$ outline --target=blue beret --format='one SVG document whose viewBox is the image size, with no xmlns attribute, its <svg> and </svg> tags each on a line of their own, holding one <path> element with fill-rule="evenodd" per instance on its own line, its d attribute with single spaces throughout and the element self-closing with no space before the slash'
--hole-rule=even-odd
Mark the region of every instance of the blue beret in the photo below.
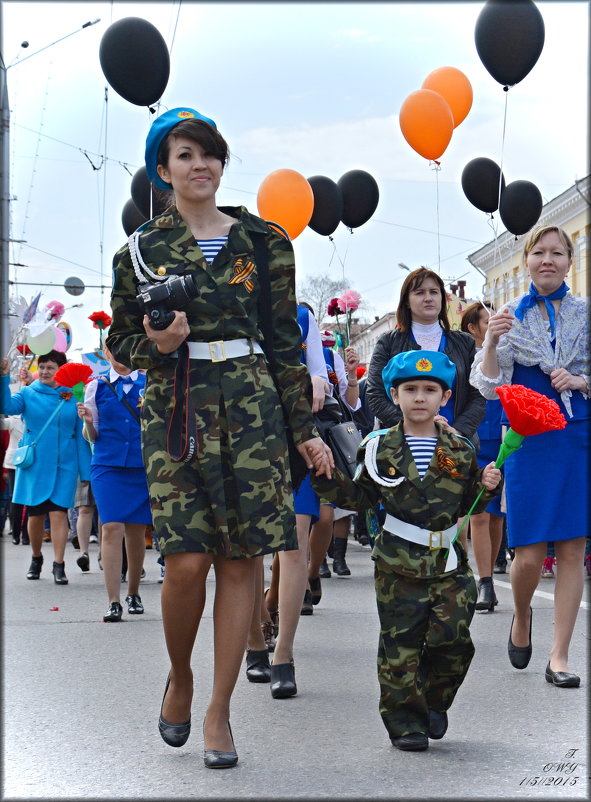
<svg viewBox="0 0 591 802">
<path fill-rule="evenodd" d="M 389 394 L 390 388 L 406 381 L 421 379 L 436 381 L 448 389 L 452 388 L 456 373 L 455 364 L 442 352 L 415 350 L 400 353 L 390 359 L 382 371 L 382 378 L 387 393 Z"/>
<path fill-rule="evenodd" d="M 187 107 L 179 107 L 168 111 L 159 116 L 153 123 L 149 131 L 146 141 L 145 157 L 146 171 L 149 179 L 152 184 L 160 189 L 170 191 L 172 186 L 160 178 L 157 172 L 157 157 L 160 144 L 173 127 L 184 120 L 193 118 L 204 121 L 217 129 L 216 123 L 211 119 L 202 115 L 194 109 Z"/>
</svg>

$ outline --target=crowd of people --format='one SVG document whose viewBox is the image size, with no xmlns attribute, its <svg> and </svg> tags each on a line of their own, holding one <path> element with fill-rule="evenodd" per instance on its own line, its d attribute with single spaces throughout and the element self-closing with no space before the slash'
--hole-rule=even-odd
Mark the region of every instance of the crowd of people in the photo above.
<svg viewBox="0 0 591 802">
<path fill-rule="evenodd" d="M 511 666 L 525 670 L 532 656 L 532 597 L 550 556 L 556 565 L 554 636 L 544 678 L 558 688 L 579 686 L 581 680 L 568 663 L 568 650 L 582 596 L 589 527 L 585 498 L 589 485 L 589 417 L 588 318 L 585 302 L 571 295 L 565 281 L 573 260 L 573 243 L 562 229 L 550 225 L 529 233 L 522 258 L 531 280 L 529 292 L 497 310 L 479 301 L 465 310 L 460 331 L 450 328 L 442 277 L 425 267 L 410 272 L 401 288 L 396 327 L 378 340 L 361 387 L 357 379 L 358 355 L 352 344 L 337 353 L 330 332 L 320 332 L 312 307 L 296 303 L 293 247 L 280 225 L 252 215 L 243 207 L 217 207 L 216 194 L 230 152 L 214 121 L 187 106 L 164 112 L 151 126 L 144 153 L 148 178 L 157 189 L 173 193 L 169 209 L 141 226 L 115 256 L 111 324 L 103 351 L 111 367 L 87 384 L 84 401 L 76 403 L 53 378 L 66 356 L 55 350 L 39 357 L 36 379 L 24 368 L 17 377 L 21 388 L 11 393 L 8 359 L 0 363 L 0 412 L 10 417 L 3 437 L 6 510 L 14 544 L 29 543 L 32 553 L 27 579 L 40 579 L 44 537 L 51 537 L 54 582 L 64 585 L 69 509 L 78 509 L 79 569 L 89 570 L 88 544 L 95 504 L 101 533 L 100 557 L 109 604 L 103 621 L 122 621 L 121 584 L 127 580 L 127 614 L 144 612 L 139 587 L 149 530 L 160 553 L 163 578 L 161 598 L 164 635 L 170 661 L 158 721 L 159 734 L 169 746 L 181 747 L 191 735 L 192 655 L 206 600 L 206 577 L 215 572 L 213 686 L 203 725 L 204 763 L 208 768 L 231 768 L 239 761 L 230 724 L 231 697 L 242 665 L 250 682 L 268 683 L 273 700 L 297 695 L 294 649 L 299 616 L 312 614 L 322 598 L 322 580 L 333 574 L 347 577 L 346 548 L 353 521 L 357 538 L 371 544 L 380 632 L 378 648 L 379 710 L 389 737 L 397 749 L 419 751 L 446 734 L 449 710 L 475 653 L 469 629 L 475 610 L 492 613 L 498 603 L 492 574 L 505 572 L 509 553 L 514 609 L 507 650 Z M 508 422 L 494 389 L 511 383 L 528 387 L 555 401 L 566 420 L 565 428 L 528 438 L 500 471 L 494 464 Z M 354 477 L 335 466 L 334 454 L 317 432 L 315 417 L 336 399 L 351 425 L 362 433 Z M 19 468 L 12 461 L 18 444 L 34 448 L 34 463 Z M 272 558 L 270 584 L 266 587 L 264 557 Z M 479 585 L 469 562 L 469 538 Z"/>
</svg>

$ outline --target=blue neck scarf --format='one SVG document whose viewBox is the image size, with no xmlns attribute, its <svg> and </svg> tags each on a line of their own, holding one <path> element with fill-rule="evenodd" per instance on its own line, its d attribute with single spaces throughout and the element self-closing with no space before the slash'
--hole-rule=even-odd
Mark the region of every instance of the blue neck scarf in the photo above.
<svg viewBox="0 0 591 802">
<path fill-rule="evenodd" d="M 544 301 L 547 311 L 551 329 L 551 336 L 553 340 L 555 336 L 555 310 L 551 301 L 561 299 L 569 292 L 570 289 L 563 280 L 560 287 L 552 293 L 548 295 L 543 295 L 539 294 L 534 284 L 530 283 L 528 294 L 523 297 L 514 311 L 514 316 L 522 322 L 526 311 L 535 307 L 538 301 Z"/>
</svg>

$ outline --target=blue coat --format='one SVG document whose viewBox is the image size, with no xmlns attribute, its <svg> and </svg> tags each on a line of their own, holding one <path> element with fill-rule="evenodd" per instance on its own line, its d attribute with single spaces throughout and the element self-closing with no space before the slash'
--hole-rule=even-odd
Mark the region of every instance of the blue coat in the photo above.
<svg viewBox="0 0 591 802">
<path fill-rule="evenodd" d="M 66 508 L 73 507 L 78 476 L 83 481 L 90 480 L 90 463 L 91 455 L 89 446 L 82 436 L 82 424 L 77 414 L 75 398 L 71 398 L 64 403 L 43 434 L 36 447 L 35 462 L 27 469 L 17 469 L 13 497 L 15 503 L 31 506 L 40 504 L 47 500 Z M 25 445 L 33 442 L 56 407 L 61 401 L 60 393 L 69 390 L 63 387 L 51 388 L 36 380 L 13 395 L 9 392 L 9 376 L 0 377 L 0 411 L 5 414 L 22 416 L 26 425 L 20 445 Z"/>
</svg>

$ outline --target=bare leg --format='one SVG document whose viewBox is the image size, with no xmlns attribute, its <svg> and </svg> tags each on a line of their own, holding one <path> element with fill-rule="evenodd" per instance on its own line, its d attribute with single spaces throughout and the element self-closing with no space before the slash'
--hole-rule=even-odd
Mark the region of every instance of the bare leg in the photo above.
<svg viewBox="0 0 591 802">
<path fill-rule="evenodd" d="M 265 600 L 267 609 L 271 611 L 277 611 L 279 600 L 279 586 L 281 565 L 278 553 L 275 553 L 272 562 L 271 582 Z"/>
<path fill-rule="evenodd" d="M 120 602 L 121 569 L 122 563 L 122 543 L 125 532 L 125 524 L 117 522 L 110 522 L 102 525 L 102 536 L 101 557 L 103 568 L 104 581 L 108 595 L 109 603 Z"/>
<path fill-rule="evenodd" d="M 298 542 L 298 550 L 278 552 L 280 569 L 279 590 L 279 631 L 274 654 L 273 663 L 277 665 L 290 662 L 293 657 L 293 649 L 296 630 L 300 619 L 302 605 L 307 584 L 308 536 L 311 519 L 311 515 L 296 514 L 296 526 Z"/>
<path fill-rule="evenodd" d="M 263 557 L 252 558 L 256 564 L 255 568 L 253 614 L 252 613 L 247 643 L 247 649 L 251 650 L 260 651 L 267 649 L 261 628 L 261 610 L 263 606 L 264 561 Z M 262 620 L 271 620 L 267 611 L 267 618 Z"/>
<path fill-rule="evenodd" d="M 39 557 L 42 552 L 42 546 L 44 534 L 44 524 L 45 514 L 41 515 L 28 516 L 28 520 L 27 529 L 32 550 L 32 555 L 35 557 Z"/>
<path fill-rule="evenodd" d="M 191 666 L 191 655 L 204 608 L 206 597 L 206 579 L 213 560 L 211 555 L 199 553 L 181 553 L 165 556 L 166 569 L 161 596 L 163 623 L 166 644 L 171 664 L 169 689 L 163 702 L 162 715 L 169 722 L 185 722 L 190 718 L 191 704 L 193 692 L 193 676 Z"/>
<path fill-rule="evenodd" d="M 550 656 L 551 670 L 558 672 L 569 672 L 568 663 L 568 651 L 579 608 L 583 593 L 584 583 L 584 572 L 585 536 L 565 541 L 555 541 L 554 545 L 557 558 L 557 566 L 554 596 L 554 616 L 555 620 L 553 644 Z"/>
<path fill-rule="evenodd" d="M 94 506 L 83 505 L 78 507 L 78 516 L 76 524 L 76 534 L 78 538 L 81 553 L 85 553 L 88 554 L 89 546 L 89 539 L 92 526 L 94 511 Z"/>
<path fill-rule="evenodd" d="M 515 547 L 515 557 L 511 565 L 510 578 L 514 602 L 514 620 L 512 628 L 511 639 L 514 645 L 520 647 L 526 647 L 529 642 L 530 607 L 533 594 L 539 582 L 541 567 L 546 555 L 547 543 L 536 543 L 528 545 Z"/>
<path fill-rule="evenodd" d="M 230 715 L 230 702 L 244 655 L 253 608 L 255 578 L 258 578 L 258 567 L 259 561 L 251 559 L 230 560 L 222 557 L 215 557 L 213 562 L 216 575 L 216 587 L 213 613 L 214 621 L 214 678 L 212 694 L 204 722 L 204 749 L 231 751 L 234 747 L 228 726 Z"/>
<path fill-rule="evenodd" d="M 50 524 L 50 529 L 52 537 L 52 543 L 54 554 L 54 559 L 56 563 L 64 563 L 64 557 L 69 528 L 68 526 L 67 513 L 62 511 L 53 510 L 49 512 Z"/>
<path fill-rule="evenodd" d="M 125 536 L 125 540 L 128 563 L 128 594 L 138 594 L 140 578 L 146 550 L 145 543 L 145 536 L 146 526 L 143 524 L 128 524 L 124 524 Z"/>
<path fill-rule="evenodd" d="M 332 536 L 334 508 L 328 504 L 320 503 L 320 511 L 319 520 L 312 526 L 309 538 L 309 550 L 308 577 L 312 579 L 318 577 L 321 563 L 326 556 L 327 550 L 330 544 Z"/>
<path fill-rule="evenodd" d="M 483 512 L 476 515 L 472 515 L 470 519 L 470 528 L 473 552 L 480 578 L 491 577 L 502 537 L 503 517 L 493 514 Z"/>
</svg>

